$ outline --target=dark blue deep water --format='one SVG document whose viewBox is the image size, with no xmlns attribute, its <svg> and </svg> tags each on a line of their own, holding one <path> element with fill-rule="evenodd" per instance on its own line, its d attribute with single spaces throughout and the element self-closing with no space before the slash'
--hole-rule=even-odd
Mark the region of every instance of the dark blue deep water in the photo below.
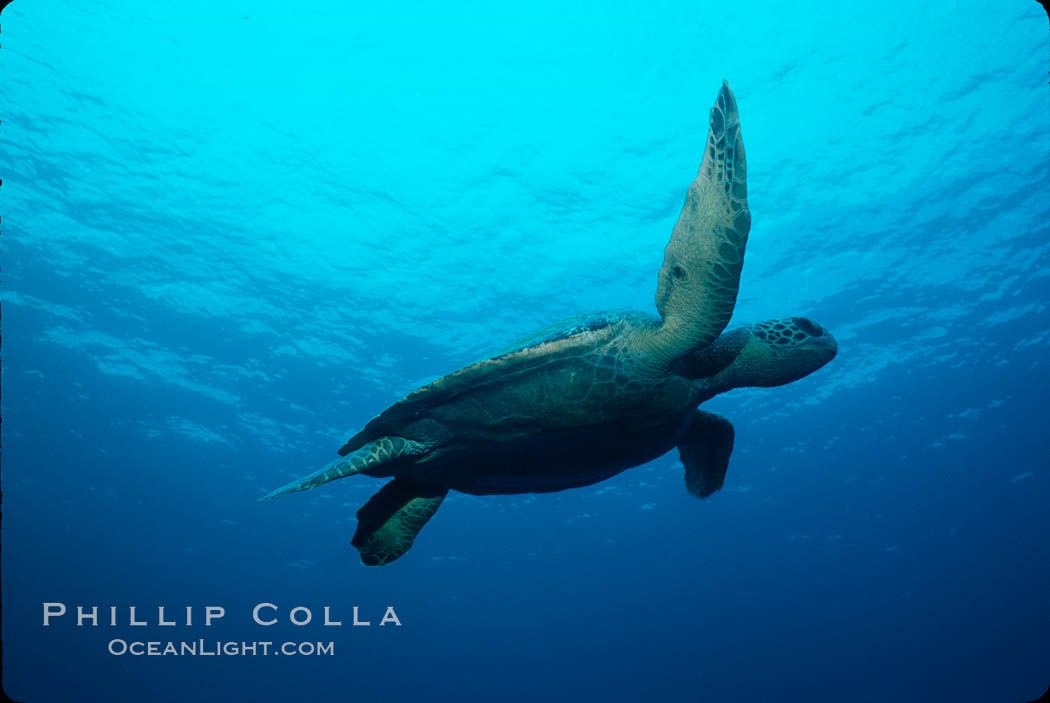
<svg viewBox="0 0 1050 703">
<path fill-rule="evenodd" d="M 387 8 L 355 2 L 15 2 L 3 10 L 0 70 L 3 362 L 3 689 L 23 701 L 1024 701 L 1050 685 L 1050 412 L 1050 227 L 1047 15 L 1034 1 L 861 5 L 846 3 L 467 3 L 409 0 Z M 559 318 L 590 310 L 652 307 L 662 252 L 702 153 L 709 108 L 726 77 L 740 104 L 753 224 L 733 325 L 786 315 L 809 315 L 836 334 L 840 355 L 824 369 L 788 387 L 732 391 L 705 405 L 735 421 L 738 443 L 723 491 L 703 502 L 686 493 L 676 452 L 591 487 L 554 494 L 475 498 L 453 493 L 404 558 L 385 568 L 364 568 L 350 544 L 357 509 L 382 482 L 358 477 L 261 504 L 258 496 L 327 462 L 350 435 L 399 396 Z M 141 656 L 109 654 L 110 641 L 196 641 L 334 642 L 333 656 Z M 281 624 L 262 628 L 250 620 L 254 604 L 278 604 Z M 157 606 L 180 617 L 192 606 L 193 625 L 158 626 Z M 75 606 L 100 607 L 100 626 L 76 626 Z M 315 621 L 299 628 L 287 621 L 293 607 L 310 607 Z M 43 628 L 44 602 L 70 611 Z M 204 607 L 224 606 L 226 617 L 204 628 Z M 402 625 L 377 626 L 389 605 Z M 321 627 L 325 605 L 344 627 Z M 352 628 L 353 606 L 373 626 Z M 129 626 L 129 605 L 150 624 Z"/>
</svg>

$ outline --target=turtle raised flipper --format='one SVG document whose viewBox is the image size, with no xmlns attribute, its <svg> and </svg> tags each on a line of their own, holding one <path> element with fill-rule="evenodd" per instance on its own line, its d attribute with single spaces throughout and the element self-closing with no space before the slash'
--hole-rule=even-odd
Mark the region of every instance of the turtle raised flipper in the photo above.
<svg viewBox="0 0 1050 703">
<path fill-rule="evenodd" d="M 308 490 L 333 480 L 361 473 L 367 473 L 381 465 L 398 459 L 416 457 L 425 453 L 428 448 L 424 443 L 396 436 L 387 436 L 371 441 L 357 449 L 331 462 L 319 470 L 288 483 L 263 497 L 259 500 L 270 500 L 292 492 Z"/>
<path fill-rule="evenodd" d="M 417 534 L 438 509 L 447 493 L 447 489 L 404 478 L 397 478 L 384 485 L 357 513 L 358 527 L 351 541 L 352 545 L 358 548 L 363 564 L 370 566 L 384 565 L 397 559 L 410 549 Z"/>
<path fill-rule="evenodd" d="M 710 127 L 703 158 L 698 175 L 687 191 L 686 199 L 666 249 L 655 300 L 664 323 L 654 338 L 654 355 L 660 362 L 670 363 L 687 352 L 709 344 L 717 338 L 731 318 L 736 299 L 750 224 L 746 193 L 746 164 L 736 103 L 728 84 L 724 81 L 710 115 Z"/>
<path fill-rule="evenodd" d="M 690 425 L 678 446 L 680 458 L 685 468 L 685 482 L 690 493 L 701 498 L 705 498 L 722 488 L 733 448 L 734 430 L 732 423 L 721 415 L 698 410 L 693 413 Z"/>
</svg>

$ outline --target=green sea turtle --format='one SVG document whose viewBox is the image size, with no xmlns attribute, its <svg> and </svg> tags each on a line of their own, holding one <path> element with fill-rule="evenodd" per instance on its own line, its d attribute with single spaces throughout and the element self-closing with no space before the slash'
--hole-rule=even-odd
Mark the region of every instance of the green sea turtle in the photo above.
<svg viewBox="0 0 1050 703">
<path fill-rule="evenodd" d="M 733 445 L 734 428 L 726 418 L 696 409 L 699 404 L 723 392 L 743 386 L 771 387 L 791 382 L 816 371 L 837 354 L 834 337 L 810 319 L 792 316 L 724 331 L 734 308 L 751 220 L 746 199 L 746 167 L 737 109 L 730 87 L 724 82 L 710 114 L 710 127 L 703 159 L 665 251 L 655 299 L 659 317 L 640 312 L 614 311 L 577 316 L 545 328 L 499 352 L 414 391 L 374 418 L 339 450 L 340 457 L 318 471 L 287 484 L 264 497 L 268 499 L 359 473 L 375 477 L 393 477 L 357 512 L 358 526 L 352 540 L 365 565 L 386 565 L 404 554 L 451 489 L 475 495 L 555 491 L 594 484 L 678 447 L 687 487 L 692 494 L 705 498 L 722 487 Z"/>
</svg>

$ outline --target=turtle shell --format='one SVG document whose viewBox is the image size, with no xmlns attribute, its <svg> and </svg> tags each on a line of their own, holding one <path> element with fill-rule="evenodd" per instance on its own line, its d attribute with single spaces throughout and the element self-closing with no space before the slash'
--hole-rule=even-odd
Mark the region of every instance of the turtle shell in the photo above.
<svg viewBox="0 0 1050 703">
<path fill-rule="evenodd" d="M 567 318 L 527 336 L 496 352 L 490 357 L 462 368 L 410 393 L 377 416 L 339 450 L 339 454 L 344 456 L 373 440 L 386 435 L 396 434 L 409 424 L 426 416 L 429 409 L 451 402 L 459 395 L 490 385 L 507 383 L 523 374 L 561 358 L 585 355 L 619 334 L 626 323 L 631 326 L 658 324 L 657 318 L 642 312 L 616 310 L 584 314 Z"/>
</svg>

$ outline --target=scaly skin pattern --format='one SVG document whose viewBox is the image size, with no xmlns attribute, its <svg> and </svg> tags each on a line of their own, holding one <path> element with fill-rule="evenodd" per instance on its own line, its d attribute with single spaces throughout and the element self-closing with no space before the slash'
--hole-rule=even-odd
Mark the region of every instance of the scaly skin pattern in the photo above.
<svg viewBox="0 0 1050 703">
<path fill-rule="evenodd" d="M 427 447 L 419 442 L 399 436 L 391 436 L 381 438 L 367 444 L 356 451 L 333 461 L 318 471 L 295 480 L 271 492 L 259 500 L 270 500 L 289 493 L 307 490 L 336 479 L 364 472 L 371 468 L 392 462 L 397 459 L 406 459 L 419 456 L 425 452 Z"/>
<path fill-rule="evenodd" d="M 734 351 L 732 363 L 719 372 L 698 381 L 705 399 L 735 388 L 746 387 L 775 387 L 803 378 L 828 363 L 837 353 L 837 343 L 832 335 L 815 322 L 806 318 L 790 317 L 756 323 L 723 335 L 713 346 L 718 346 L 723 341 Z"/>
<path fill-rule="evenodd" d="M 651 353 L 667 364 L 694 349 L 708 345 L 718 337 L 730 320 L 735 303 L 751 219 L 747 204 L 746 163 L 736 103 L 728 84 L 724 83 L 711 113 L 709 132 L 703 160 L 697 177 L 688 189 L 685 202 L 666 249 L 655 300 L 664 324 L 654 331 Z"/>
<path fill-rule="evenodd" d="M 362 563 L 369 566 L 385 565 L 395 560 L 410 549 L 417 534 L 438 509 L 444 498 L 444 495 L 431 498 L 418 497 L 410 500 L 379 527 L 372 532 L 365 534 L 355 534 L 352 544 L 359 549 Z"/>
</svg>

